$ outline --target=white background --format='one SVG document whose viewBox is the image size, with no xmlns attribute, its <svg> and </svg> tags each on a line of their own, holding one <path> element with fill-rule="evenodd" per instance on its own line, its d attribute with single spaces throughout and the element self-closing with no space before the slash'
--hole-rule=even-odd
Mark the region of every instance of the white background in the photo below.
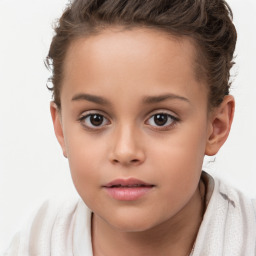
<svg viewBox="0 0 256 256">
<path fill-rule="evenodd" d="M 53 32 L 51 26 L 54 20 L 61 15 L 67 1 L 63 0 L 0 0 L 0 252 L 8 245 L 12 236 L 26 220 L 27 216 L 47 198 L 72 196 L 76 195 L 70 176 L 67 161 L 63 156 L 54 136 L 49 110 L 51 95 L 46 88 L 47 78 L 51 75 L 46 69 L 43 61 L 47 53 Z M 256 197 L 256 78 L 256 16 L 256 0 L 228 0 L 234 12 L 234 21 L 237 27 L 239 37 L 237 47 L 236 67 L 232 72 L 236 75 L 232 91 L 237 103 L 235 119 L 229 139 L 216 157 L 215 163 L 210 164 L 206 161 L 205 169 L 210 170 L 212 174 L 221 177 L 247 194 Z"/>
</svg>

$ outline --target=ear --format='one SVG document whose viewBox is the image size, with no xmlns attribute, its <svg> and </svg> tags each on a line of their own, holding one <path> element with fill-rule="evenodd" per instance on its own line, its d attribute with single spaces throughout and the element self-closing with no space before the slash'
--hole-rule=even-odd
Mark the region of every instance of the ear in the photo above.
<svg viewBox="0 0 256 256">
<path fill-rule="evenodd" d="M 205 153 L 206 155 L 211 156 L 217 154 L 217 153 L 228 137 L 231 127 L 233 119 L 235 107 L 235 101 L 233 96 L 229 95 L 227 95 L 224 99 L 220 106 L 216 108 L 210 113 L 210 117 L 209 130 Z"/>
<path fill-rule="evenodd" d="M 51 114 L 54 128 L 55 134 L 58 141 L 62 149 L 64 157 L 67 157 L 66 150 L 65 142 L 64 140 L 63 129 L 61 119 L 61 114 L 59 109 L 55 103 L 53 102 L 51 102 L 50 107 Z"/>
</svg>

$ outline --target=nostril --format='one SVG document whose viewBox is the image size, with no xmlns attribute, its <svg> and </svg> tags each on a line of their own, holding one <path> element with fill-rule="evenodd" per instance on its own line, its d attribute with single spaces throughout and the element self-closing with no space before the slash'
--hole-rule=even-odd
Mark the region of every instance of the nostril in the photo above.
<svg viewBox="0 0 256 256">
<path fill-rule="evenodd" d="M 114 159 L 111 161 L 115 164 L 121 163 L 129 165 L 130 164 L 136 164 L 140 162 L 140 160 L 138 159 L 133 159 L 129 161 L 125 162 L 127 163 L 117 160 L 118 159 Z"/>
</svg>

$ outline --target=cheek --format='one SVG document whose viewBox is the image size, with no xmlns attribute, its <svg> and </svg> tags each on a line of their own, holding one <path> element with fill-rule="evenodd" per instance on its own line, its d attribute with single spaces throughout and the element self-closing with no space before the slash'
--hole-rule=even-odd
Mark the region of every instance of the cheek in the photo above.
<svg viewBox="0 0 256 256">
<path fill-rule="evenodd" d="M 204 154 L 206 143 L 206 131 L 203 131 L 196 127 L 196 128 L 189 127 L 187 130 L 185 126 L 185 128 L 179 131 L 169 135 L 165 137 L 161 140 L 152 140 L 147 146 L 151 155 L 156 157 L 152 157 L 158 164 L 172 168 L 178 168 L 178 171 L 186 170 L 188 168 L 183 168 L 183 166 L 188 166 L 190 170 L 201 164 Z"/>
<path fill-rule="evenodd" d="M 198 177 L 200 176 L 203 162 L 206 142 L 206 129 L 201 129 L 196 125 L 188 125 L 183 127 L 179 130 L 160 141 L 152 141 L 148 146 L 151 150 L 149 159 L 151 159 L 150 164 L 155 167 L 157 173 L 159 178 L 164 182 L 165 178 L 175 189 L 178 185 L 179 190 L 185 189 L 185 191 L 189 187 L 194 188 L 198 181 Z"/>
<path fill-rule="evenodd" d="M 99 178 L 101 169 L 100 168 L 102 163 L 101 158 L 102 160 L 104 153 L 103 154 L 104 149 L 102 144 L 102 146 L 97 145 L 93 138 L 87 136 L 82 132 L 79 133 L 71 133 L 76 135 L 74 136 L 67 136 L 67 140 L 66 142 L 67 148 L 67 152 L 69 163 L 71 173 L 74 184 L 77 190 L 80 195 L 84 193 L 85 188 L 89 197 L 92 192 L 91 189 L 94 186 L 95 189 L 99 187 L 101 182 Z"/>
</svg>

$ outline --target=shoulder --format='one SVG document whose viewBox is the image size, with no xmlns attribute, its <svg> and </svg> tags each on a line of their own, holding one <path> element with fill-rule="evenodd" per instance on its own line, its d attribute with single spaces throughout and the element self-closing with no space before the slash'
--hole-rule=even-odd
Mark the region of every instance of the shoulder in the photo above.
<svg viewBox="0 0 256 256">
<path fill-rule="evenodd" d="M 72 255 L 73 243 L 73 235 L 77 224 L 75 219 L 82 214 L 89 214 L 89 211 L 82 201 L 81 199 L 71 199 L 64 201 L 51 200 L 44 202 L 38 210 L 33 215 L 31 219 L 22 230 L 22 231 L 15 236 L 9 249 L 5 255 L 11 256 L 22 255 L 22 256 L 29 255 Z"/>
<path fill-rule="evenodd" d="M 227 210 L 236 212 L 241 211 L 248 212 L 249 210 L 252 214 L 252 216 L 256 216 L 255 212 L 256 206 L 256 199 L 252 199 L 239 190 L 228 184 L 224 181 L 218 178 L 214 178 L 207 173 L 203 172 L 202 177 L 204 179 L 204 183 L 206 183 L 207 191 L 207 206 L 209 203 L 209 207 L 207 207 L 207 211 L 217 206 L 226 208 Z"/>
<path fill-rule="evenodd" d="M 201 224 L 196 242 L 195 255 L 238 255 L 236 256 L 245 255 L 255 255 L 256 235 L 256 222 L 255 201 L 251 199 L 235 188 L 227 184 L 218 178 L 214 178 L 214 188 Z"/>
<path fill-rule="evenodd" d="M 220 203 L 227 206 L 234 212 L 240 212 L 242 218 L 246 216 L 252 218 L 252 222 L 256 220 L 256 199 L 253 199 L 249 197 L 239 190 L 227 184 L 221 180 L 216 178 L 215 177 L 215 182 L 216 186 L 215 191 L 215 200 Z"/>
<path fill-rule="evenodd" d="M 248 232 L 252 231 L 255 238 L 256 224 L 256 213 L 255 209 L 256 204 L 254 199 L 252 199 L 236 188 L 217 178 L 214 179 L 215 187 L 213 193 L 212 198 L 209 204 L 209 215 L 213 217 L 211 212 L 218 213 L 222 216 L 223 225 L 229 230 L 234 230 L 235 228 L 240 229 L 240 231 Z M 245 226 L 251 227 L 248 230 Z"/>
</svg>

